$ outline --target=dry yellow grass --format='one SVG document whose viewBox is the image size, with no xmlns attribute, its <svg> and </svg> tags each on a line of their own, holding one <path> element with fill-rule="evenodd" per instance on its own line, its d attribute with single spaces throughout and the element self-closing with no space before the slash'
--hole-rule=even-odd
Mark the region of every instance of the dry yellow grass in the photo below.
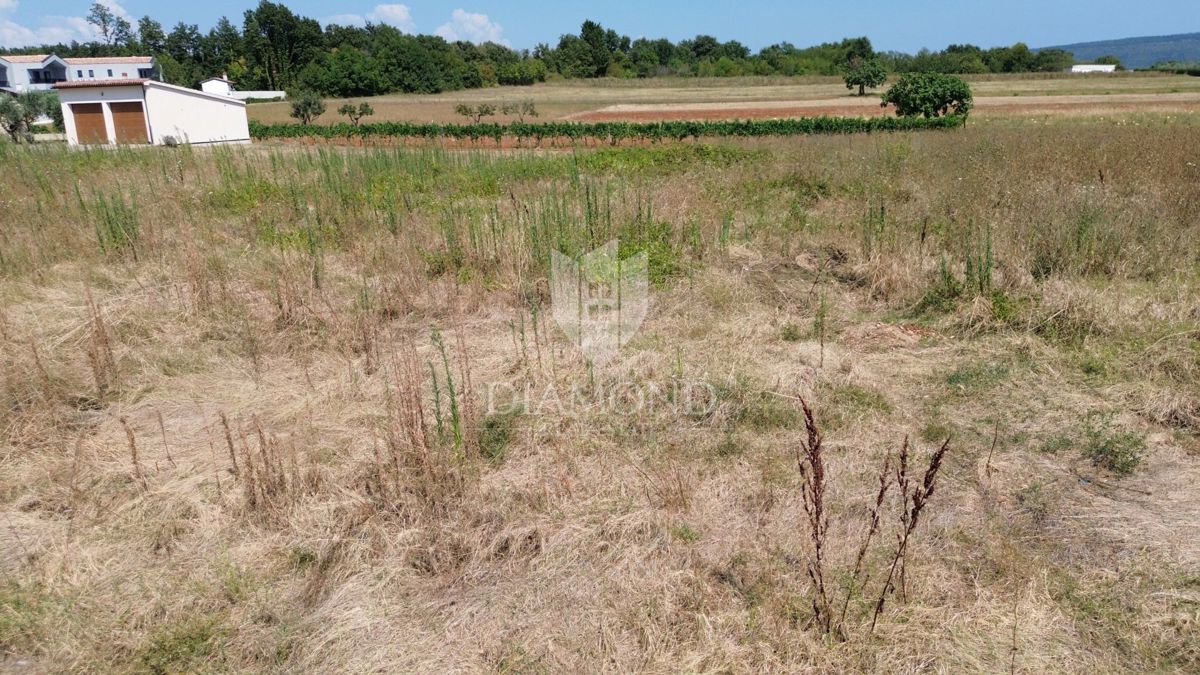
<svg viewBox="0 0 1200 675">
<path fill-rule="evenodd" d="M 520 153 L 276 146 L 79 153 L 1 148 L 0 293 L 0 668 L 33 671 L 485 672 L 698 671 L 1189 672 L 1200 666 L 1200 461 L 1197 434 L 1200 130 L 1191 116 L 973 124 L 958 132 Z M 895 532 L 897 505 L 889 500 L 865 595 L 849 603 L 846 641 L 824 639 L 814 628 L 805 562 L 810 554 L 794 454 L 803 432 L 795 397 L 814 402 L 827 447 L 830 583 L 853 563 L 884 456 L 910 437 L 919 469 L 947 435 L 953 438 L 935 494 L 912 541 L 904 582 L 868 637 L 872 605 Z M 613 233 L 644 247 L 659 275 L 647 320 L 614 364 L 591 371 L 544 314 L 546 255 L 551 247 L 584 247 Z M 675 379 L 707 383 L 718 393 L 714 409 L 696 417 L 657 407 L 633 416 L 548 408 L 510 418 L 486 414 L 487 384 L 657 383 Z M 437 430 L 430 370 L 439 373 L 442 418 L 449 425 L 446 370 L 457 384 L 464 439 Z M 1141 441 L 1145 459 L 1126 477 L 1090 461 Z M 444 335 L 445 359 L 430 336 Z"/>
</svg>

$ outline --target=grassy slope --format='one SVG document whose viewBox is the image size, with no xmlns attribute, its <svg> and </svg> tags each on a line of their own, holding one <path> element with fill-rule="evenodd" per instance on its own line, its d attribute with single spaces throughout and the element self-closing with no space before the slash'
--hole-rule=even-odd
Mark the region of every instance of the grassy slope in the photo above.
<svg viewBox="0 0 1200 675">
<path fill-rule="evenodd" d="M 579 153 L 488 153 L 275 147 L 86 152 L 1 148 L 5 228 L 0 228 L 0 511 L 0 665 L 23 659 L 50 670 L 512 670 L 1009 669 L 1032 672 L 1186 670 L 1199 666 L 1200 498 L 1197 314 L 1197 123 L 1187 117 L 1036 123 L 992 121 L 957 132 L 610 149 Z M 584 248 L 617 233 L 650 253 L 657 284 L 649 317 L 616 364 L 593 375 L 601 383 L 702 379 L 721 392 L 717 410 L 696 419 L 657 409 L 631 417 L 549 411 L 489 422 L 480 458 L 455 459 L 446 439 L 425 459 L 390 441 L 406 429 L 398 401 L 413 362 L 433 426 L 427 365 L 441 361 L 429 333 L 445 330 L 452 360 L 462 335 L 473 381 L 569 385 L 593 378 L 558 332 L 530 312 L 545 300 L 544 257 L 551 247 Z M 873 639 L 865 638 L 870 599 L 850 603 L 851 641 L 828 644 L 811 631 L 802 516 L 792 455 L 802 429 L 791 398 L 813 399 L 830 448 L 832 543 L 829 554 L 840 568 L 851 560 L 883 454 L 911 435 L 920 464 L 946 434 L 954 438 L 940 486 L 916 540 L 907 576 L 907 603 L 891 599 Z M 1104 468 L 1123 448 L 1145 456 L 1128 477 Z M 81 180 L 79 195 L 56 189 Z"/>
</svg>

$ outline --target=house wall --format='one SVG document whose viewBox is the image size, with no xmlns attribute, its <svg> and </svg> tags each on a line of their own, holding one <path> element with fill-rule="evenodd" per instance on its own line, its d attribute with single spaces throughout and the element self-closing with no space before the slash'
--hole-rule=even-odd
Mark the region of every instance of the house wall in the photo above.
<svg viewBox="0 0 1200 675">
<path fill-rule="evenodd" d="M 33 64 L 18 63 L 14 64 L 5 63 L 7 74 L 8 87 L 13 89 L 22 90 L 27 90 L 29 87 L 29 77 L 28 70 Z"/>
<path fill-rule="evenodd" d="M 208 93 L 218 94 L 228 96 L 231 94 L 231 88 L 228 82 L 220 80 L 209 80 L 201 83 L 201 90 Z"/>
<path fill-rule="evenodd" d="M 1074 65 L 1071 70 L 1072 73 L 1097 73 L 1116 72 L 1116 65 L 1093 64 Z"/>
<path fill-rule="evenodd" d="M 110 108 L 107 104 L 111 102 L 145 101 L 144 88 L 140 85 L 125 86 L 88 89 L 59 89 L 58 93 L 62 108 L 64 124 L 67 140 L 70 145 L 78 145 L 78 137 L 70 104 L 75 103 L 88 103 L 101 102 L 108 136 L 110 144 L 115 141 L 115 129 Z M 153 143 L 154 136 L 151 129 L 149 136 Z M 149 112 L 146 117 L 149 121 Z"/>
<path fill-rule="evenodd" d="M 68 60 L 67 67 L 67 76 L 69 81 L 108 80 L 117 79 L 134 79 L 139 78 L 139 69 L 152 67 L 150 63 L 97 63 L 82 65 L 71 64 Z M 111 69 L 112 75 L 108 74 Z"/>
<path fill-rule="evenodd" d="M 180 143 L 249 143 L 250 139 L 245 104 L 232 98 L 209 94 L 149 81 L 146 85 L 147 114 L 152 131 L 152 143 L 162 144 L 164 136 L 172 136 Z"/>
</svg>

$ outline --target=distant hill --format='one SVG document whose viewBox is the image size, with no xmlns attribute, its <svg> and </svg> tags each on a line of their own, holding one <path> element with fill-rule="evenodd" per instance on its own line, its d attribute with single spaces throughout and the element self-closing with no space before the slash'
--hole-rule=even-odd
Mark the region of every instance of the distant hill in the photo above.
<svg viewBox="0 0 1200 675">
<path fill-rule="evenodd" d="M 1127 68 L 1144 68 L 1149 67 L 1160 61 L 1200 61 L 1200 33 L 1162 36 L 1139 37 L 1045 47 L 1063 49 L 1073 53 L 1077 61 L 1090 61 L 1105 55 L 1116 55 Z"/>
</svg>

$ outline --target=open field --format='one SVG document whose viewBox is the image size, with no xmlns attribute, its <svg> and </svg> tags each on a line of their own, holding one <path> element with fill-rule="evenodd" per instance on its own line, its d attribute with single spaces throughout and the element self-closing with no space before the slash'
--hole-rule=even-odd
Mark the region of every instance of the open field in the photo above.
<svg viewBox="0 0 1200 675">
<path fill-rule="evenodd" d="M 434 95 L 394 95 L 369 98 L 376 112 L 374 121 L 447 122 L 463 121 L 454 111 L 455 104 L 533 100 L 542 119 L 563 119 L 617 105 L 730 104 L 788 103 L 773 105 L 787 114 L 808 114 L 794 102 L 821 101 L 815 104 L 834 111 L 845 110 L 854 114 L 877 113 L 878 96 L 869 96 L 867 101 L 850 96 L 839 78 L 655 78 L 644 80 L 559 81 L 527 87 L 502 87 L 460 91 Z M 1009 97 L 1126 95 L 1134 97 L 1133 104 L 1138 110 L 1155 111 L 1157 100 L 1143 98 L 1160 94 L 1189 95 L 1182 104 L 1194 109 L 1200 105 L 1200 78 L 1152 73 L 1121 73 L 1104 75 L 1077 75 L 967 76 L 983 114 L 989 114 L 996 105 L 1008 112 L 1023 113 L 1024 102 L 1008 102 Z M 249 106 L 250 119 L 266 122 L 289 122 L 287 103 L 263 103 Z M 341 120 L 335 111 L 340 103 L 330 99 L 327 112 L 317 121 L 330 124 Z M 1106 101 L 1097 98 L 1088 106 L 1072 108 L 1081 112 L 1103 112 Z"/>
<path fill-rule="evenodd" d="M 484 151 L 278 146 L 80 150 L 0 145 L 0 522 L 0 669 L 21 672 L 764 672 L 1197 672 L 1200 664 L 1200 124 L 1195 113 L 1112 117 L 984 117 L 959 130 L 567 150 Z M 591 368 L 549 317 L 551 251 L 580 254 L 617 236 L 624 255 L 647 254 L 651 301 L 643 324 L 612 362 Z M 839 630 L 824 634 L 810 566 L 815 552 L 798 464 L 808 433 L 799 398 L 812 402 L 823 439 L 828 531 L 822 554 Z M 894 479 L 906 437 L 915 490 L 937 448 L 950 442 L 894 585 L 885 583 L 912 494 Z M 678 407 L 679 395 L 615 406 L 596 393 L 682 385 L 712 394 L 702 409 Z M 881 516 L 873 545 L 860 547 L 874 510 Z M 890 491 L 876 501 L 885 456 Z"/>
</svg>

